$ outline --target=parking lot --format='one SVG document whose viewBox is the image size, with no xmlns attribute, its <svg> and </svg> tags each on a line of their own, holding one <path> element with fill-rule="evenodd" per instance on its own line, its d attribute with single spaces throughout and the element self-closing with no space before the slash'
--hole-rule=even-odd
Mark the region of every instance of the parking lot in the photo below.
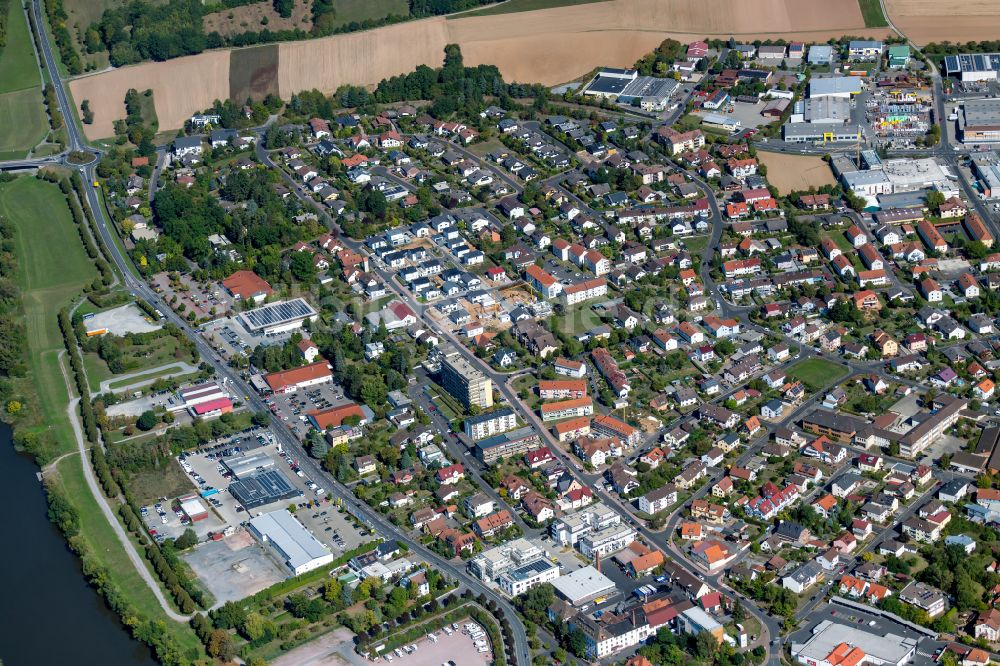
<svg viewBox="0 0 1000 666">
<path fill-rule="evenodd" d="M 138 416 L 148 410 L 155 410 L 161 407 L 174 413 L 181 423 L 190 418 L 185 409 L 180 409 L 181 403 L 173 391 L 161 391 L 134 399 L 116 403 L 107 407 L 106 411 L 109 416 Z"/>
<path fill-rule="evenodd" d="M 272 412 L 285 423 L 299 438 L 304 437 L 310 427 L 307 421 L 306 415 L 309 411 L 326 409 L 348 402 L 340 385 L 334 382 L 328 382 L 287 394 L 276 394 L 266 400 Z"/>
<path fill-rule="evenodd" d="M 317 495 L 314 484 L 298 466 L 298 459 L 280 451 L 271 434 L 262 428 L 251 435 L 223 441 L 202 454 L 188 455 L 185 461 L 191 467 L 194 480 L 203 488 L 216 488 L 222 491 L 207 500 L 228 526 L 237 526 L 255 515 L 286 508 L 293 504 L 296 508 L 296 516 L 321 542 L 330 547 L 334 554 L 355 548 L 369 540 L 368 529 L 355 523 L 354 519 L 340 509 L 324 494 Z M 234 463 L 247 454 L 265 454 L 273 460 L 273 468 L 299 492 L 299 496 L 275 501 L 246 510 L 226 489 L 233 480 L 225 465 L 230 462 Z"/>
<path fill-rule="evenodd" d="M 176 310 L 182 303 L 185 307 L 182 313 L 185 317 L 188 311 L 193 311 L 198 319 L 202 319 L 225 314 L 233 309 L 234 303 L 232 299 L 221 286 L 216 283 L 207 283 L 203 286 L 194 281 L 187 275 L 178 275 L 176 281 L 171 281 L 169 273 L 162 272 L 152 276 L 151 283 L 154 289 L 164 297 Z M 175 296 L 177 301 L 172 303 Z"/>
</svg>

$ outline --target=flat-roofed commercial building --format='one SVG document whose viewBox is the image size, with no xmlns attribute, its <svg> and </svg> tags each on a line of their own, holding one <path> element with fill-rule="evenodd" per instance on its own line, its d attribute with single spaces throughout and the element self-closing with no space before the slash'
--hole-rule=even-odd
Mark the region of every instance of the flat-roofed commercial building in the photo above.
<svg viewBox="0 0 1000 666">
<path fill-rule="evenodd" d="M 843 660 L 843 656 L 839 656 L 838 646 L 846 645 L 863 650 L 864 660 L 856 662 L 880 666 L 901 666 L 913 660 L 917 646 L 917 639 L 890 633 L 884 634 L 876 634 L 854 626 L 837 623 L 830 620 L 824 620 L 813 628 L 811 636 L 803 643 L 792 643 L 791 654 L 798 662 L 807 666 L 836 666 Z"/>
<path fill-rule="evenodd" d="M 508 596 L 513 597 L 523 593 L 538 585 L 555 580 L 560 576 L 560 570 L 558 565 L 546 559 L 538 559 L 503 573 L 498 580 L 499 587 Z"/>
<path fill-rule="evenodd" d="M 831 96 L 849 98 L 854 95 L 858 95 L 862 90 L 862 82 L 860 77 L 854 77 L 832 76 L 834 77 L 814 78 L 810 80 L 809 87 L 809 98 L 815 98 L 825 96 Z"/>
<path fill-rule="evenodd" d="M 610 69 L 601 69 L 583 90 L 583 94 L 614 100 L 627 104 L 638 102 L 645 111 L 662 110 L 669 99 L 679 86 L 679 82 L 671 78 L 658 78 L 650 76 L 640 76 L 636 70 Z"/>
<path fill-rule="evenodd" d="M 272 457 L 265 453 L 258 453 L 243 456 L 227 458 L 223 460 L 223 464 L 233 475 L 238 480 L 251 477 L 257 473 L 274 467 L 274 461 Z"/>
<path fill-rule="evenodd" d="M 568 574 L 557 578 L 552 584 L 558 594 L 573 606 L 579 606 L 587 603 L 599 597 L 608 595 L 615 591 L 616 587 L 614 582 L 590 564 Z"/>
<path fill-rule="evenodd" d="M 943 63 L 943 68 L 946 75 L 956 77 L 963 81 L 984 81 L 997 80 L 1000 69 L 1000 53 L 991 53 L 987 54 L 962 54 L 946 56 Z"/>
<path fill-rule="evenodd" d="M 968 403 L 964 400 L 947 396 L 939 396 L 937 400 L 946 403 L 905 434 L 900 440 L 900 456 L 915 458 L 953 425 L 957 422 Z"/>
<path fill-rule="evenodd" d="M 959 136 L 964 143 L 989 143 L 1000 142 L 1000 99 L 978 99 L 974 100 L 966 100 L 963 105 L 962 112 L 959 116 Z"/>
<path fill-rule="evenodd" d="M 783 139 L 789 142 L 797 143 L 820 142 L 824 143 L 857 142 L 861 137 L 860 128 L 857 124 L 846 123 L 787 123 L 782 127 Z"/>
<path fill-rule="evenodd" d="M 492 436 L 475 443 L 475 456 L 485 464 L 492 464 L 501 458 L 507 459 L 520 456 L 537 447 L 540 441 L 538 433 L 530 425 L 521 428 Z"/>
<path fill-rule="evenodd" d="M 803 113 L 805 121 L 813 123 L 845 123 L 851 119 L 851 107 L 848 99 L 832 96 L 824 96 L 816 98 L 809 98 L 803 102 Z"/>
<path fill-rule="evenodd" d="M 231 495 L 248 511 L 275 502 L 303 495 L 301 491 L 292 486 L 279 470 L 273 469 L 266 469 L 250 476 L 231 483 L 228 489 Z"/>
<path fill-rule="evenodd" d="M 985 197 L 990 198 L 1000 197 L 1000 156 L 994 151 L 971 155 L 972 170 Z"/>
<path fill-rule="evenodd" d="M 192 407 L 201 403 L 205 403 L 224 398 L 228 398 L 229 394 L 224 390 L 215 382 L 209 382 L 178 390 L 178 395 L 186 407 Z"/>
<path fill-rule="evenodd" d="M 485 409 L 493 406 L 493 391 L 492 380 L 475 367 L 456 350 L 452 351 L 444 356 L 441 366 L 441 377 L 442 385 L 448 393 L 467 408 L 473 406 Z"/>
<path fill-rule="evenodd" d="M 824 409 L 817 409 L 802 419 L 802 427 L 807 431 L 817 435 L 824 435 L 833 440 L 841 442 L 850 442 L 859 431 L 867 425 L 865 421 L 851 416 L 843 415 Z"/>
<path fill-rule="evenodd" d="M 333 562 L 333 554 L 311 534 L 294 516 L 283 508 L 254 518 L 249 521 L 248 530 L 263 543 L 269 545 L 279 556 L 295 576 Z"/>
<path fill-rule="evenodd" d="M 312 321 L 318 314 L 302 297 L 290 300 L 271 303 L 239 314 L 237 319 L 248 332 L 255 335 L 273 336 L 301 328 L 306 320 Z"/>
</svg>

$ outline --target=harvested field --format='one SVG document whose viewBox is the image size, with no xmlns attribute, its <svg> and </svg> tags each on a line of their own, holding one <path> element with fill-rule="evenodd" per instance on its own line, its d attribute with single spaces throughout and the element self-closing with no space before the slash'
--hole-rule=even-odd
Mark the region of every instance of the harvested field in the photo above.
<svg viewBox="0 0 1000 666">
<path fill-rule="evenodd" d="M 229 72 L 229 95 L 233 100 L 246 100 L 249 96 L 259 100 L 270 94 L 279 94 L 278 70 L 279 54 L 277 44 L 270 44 L 232 51 Z"/>
<path fill-rule="evenodd" d="M 230 50 L 220 50 L 158 63 L 145 63 L 78 78 L 70 82 L 70 90 L 75 100 L 89 99 L 95 115 L 94 124 L 83 126 L 89 139 L 113 137 L 113 121 L 124 117 L 124 96 L 129 88 L 153 89 L 156 111 L 160 130 L 180 129 L 192 113 L 210 107 L 216 99 L 226 99 L 229 89 Z"/>
<path fill-rule="evenodd" d="M 796 190 L 807 190 L 811 187 L 819 187 L 823 185 L 836 185 L 836 180 L 830 167 L 821 157 L 796 155 L 770 152 L 758 150 L 757 159 L 767 167 L 767 178 L 779 191 L 783 195 Z"/>
<path fill-rule="evenodd" d="M 888 34 L 884 29 L 866 29 L 857 0 L 749 0 L 735 5 L 729 0 L 614 0 L 484 16 L 464 15 L 449 19 L 438 17 L 393 25 L 369 31 L 279 44 L 277 76 L 279 93 L 284 99 L 297 92 L 314 88 L 330 92 L 342 84 L 376 85 L 381 79 L 413 70 L 418 64 L 440 65 L 446 43 L 460 44 L 468 64 L 496 64 L 508 80 L 553 85 L 574 79 L 598 66 L 628 67 L 669 36 L 684 42 L 709 36 L 737 36 L 742 39 L 777 37 L 817 42 L 847 34 L 877 38 Z M 266 88 L 270 73 L 258 71 L 234 51 L 220 51 L 159 63 L 148 63 L 79 79 L 70 85 L 76 99 L 90 98 L 98 118 L 86 130 L 90 139 L 111 136 L 113 120 L 125 112 L 119 101 L 128 87 L 154 88 L 161 129 L 179 128 L 190 114 L 232 94 L 228 81 L 241 82 L 235 93 L 245 93 L 249 81 Z M 241 71 L 230 78 L 229 63 Z"/>
<path fill-rule="evenodd" d="M 275 11 L 271 0 L 263 0 L 259 2 L 223 10 L 205 15 L 202 20 L 205 33 L 217 32 L 222 35 L 226 36 L 248 32 L 257 32 L 265 29 L 275 31 L 300 29 L 307 32 L 312 28 L 311 0 L 296 0 L 290 17 L 285 19 Z"/>
<path fill-rule="evenodd" d="M 919 45 L 934 41 L 938 42 L 946 40 L 956 42 L 991 40 L 996 39 L 1000 20 L 1000 4 L 993 0 L 886 0 L 886 10 L 891 23 L 907 37 Z"/>
<path fill-rule="evenodd" d="M 280 43 L 279 48 L 279 84 L 281 97 L 286 99 L 296 92 L 315 88 L 329 92 L 344 84 L 376 85 L 381 79 L 413 70 L 417 65 L 441 66 L 445 44 L 449 43 L 448 22 L 442 17 L 387 26 L 370 31 L 339 35 L 308 41 Z"/>
</svg>

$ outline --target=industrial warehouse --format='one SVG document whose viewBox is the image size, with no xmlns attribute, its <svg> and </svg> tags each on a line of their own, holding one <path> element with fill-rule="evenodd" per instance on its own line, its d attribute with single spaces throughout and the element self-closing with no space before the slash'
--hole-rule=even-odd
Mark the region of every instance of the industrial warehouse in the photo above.
<svg viewBox="0 0 1000 666">
<path fill-rule="evenodd" d="M 246 330 L 253 335 L 262 336 L 273 336 L 299 329 L 306 320 L 312 320 L 317 316 L 317 312 L 302 297 L 286 301 L 272 303 L 241 313 L 237 318 Z"/>
<path fill-rule="evenodd" d="M 279 556 L 294 575 L 299 575 L 334 561 L 332 553 L 311 534 L 294 516 L 283 508 L 254 518 L 248 522 L 248 530 L 261 542 L 270 546 Z"/>
<path fill-rule="evenodd" d="M 278 470 L 266 470 L 232 483 L 229 487 L 230 494 L 248 511 L 261 506 L 302 495 L 302 491 L 298 490 L 290 484 Z"/>
<path fill-rule="evenodd" d="M 624 104 L 639 104 L 643 110 L 652 111 L 663 110 L 671 96 L 679 86 L 678 82 L 672 79 L 641 76 L 634 70 L 612 69 L 601 69 L 582 92 L 587 95 L 597 96 L 617 101 Z"/>
</svg>

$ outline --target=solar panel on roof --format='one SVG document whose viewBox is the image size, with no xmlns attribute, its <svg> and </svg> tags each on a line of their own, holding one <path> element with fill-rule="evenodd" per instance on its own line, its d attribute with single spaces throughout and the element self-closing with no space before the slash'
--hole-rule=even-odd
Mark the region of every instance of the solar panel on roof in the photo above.
<svg viewBox="0 0 1000 666">
<path fill-rule="evenodd" d="M 300 494 L 284 477 L 278 470 L 267 470 L 245 479 L 234 482 L 229 487 L 229 492 L 248 510 L 277 501 L 290 498 Z"/>
<path fill-rule="evenodd" d="M 269 304 L 242 314 L 243 319 L 253 328 L 261 328 L 286 322 L 297 319 L 313 316 L 315 312 L 302 298 Z"/>
</svg>

